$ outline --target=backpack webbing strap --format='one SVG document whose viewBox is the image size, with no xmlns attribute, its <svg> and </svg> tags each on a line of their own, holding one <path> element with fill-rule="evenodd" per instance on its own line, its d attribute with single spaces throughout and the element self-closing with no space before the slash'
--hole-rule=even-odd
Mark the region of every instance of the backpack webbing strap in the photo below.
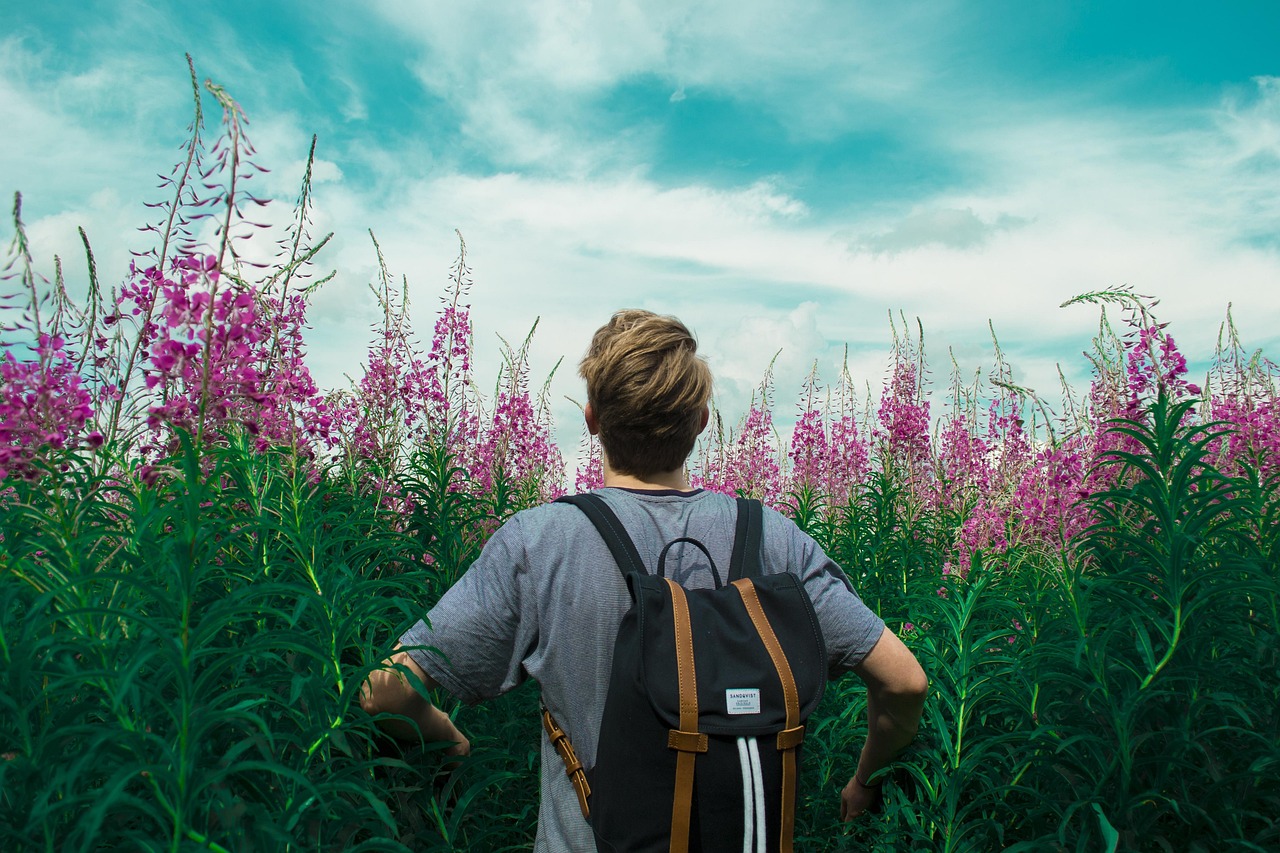
<svg viewBox="0 0 1280 853">
<path fill-rule="evenodd" d="M 737 502 L 737 520 L 735 536 L 729 570 L 729 583 L 744 577 L 760 577 L 763 573 L 761 550 L 762 530 L 763 522 L 761 504 L 759 500 L 738 497 Z"/>
<path fill-rule="evenodd" d="M 782 760 L 780 852 L 791 853 L 795 811 L 795 792 L 797 780 L 796 749 L 804 739 L 804 726 L 800 723 L 798 690 L 789 663 L 761 605 L 754 585 L 750 579 L 740 579 L 733 584 L 740 592 L 744 606 L 769 654 L 782 685 L 785 705 L 785 729 L 777 734 L 777 748 L 783 752 Z"/>
<path fill-rule="evenodd" d="M 688 605 L 683 588 L 669 579 L 664 579 L 670 591 L 674 626 L 680 708 L 679 729 L 669 731 L 668 747 L 678 750 L 673 801 L 669 849 L 670 853 L 688 853 L 691 824 L 691 809 L 693 796 L 694 764 L 697 753 L 708 751 L 708 735 L 698 732 L 698 700 L 691 623 Z"/>
<path fill-rule="evenodd" d="M 566 768 L 566 774 L 574 788 L 584 820 L 590 818 L 588 799 L 592 790 L 585 776 L 585 771 L 578 757 L 567 734 L 560 727 L 547 708 L 542 706 L 542 723 L 551 743 L 559 755 Z"/>
<path fill-rule="evenodd" d="M 617 516 L 604 500 L 596 494 L 583 494 L 562 496 L 555 501 L 574 505 L 584 512 L 603 538 L 624 577 L 631 572 L 647 573 L 638 551 Z"/>
</svg>

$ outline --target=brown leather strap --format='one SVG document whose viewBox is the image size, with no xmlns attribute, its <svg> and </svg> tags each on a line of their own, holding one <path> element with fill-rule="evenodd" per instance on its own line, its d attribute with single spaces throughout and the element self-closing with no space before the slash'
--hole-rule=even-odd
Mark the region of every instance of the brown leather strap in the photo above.
<svg viewBox="0 0 1280 853">
<path fill-rule="evenodd" d="M 786 718 L 785 729 L 777 736 L 777 747 L 782 753 L 782 789 L 780 849 L 783 853 L 791 853 L 795 811 L 795 793 L 797 774 L 796 749 L 803 740 L 804 728 L 800 723 L 798 691 L 788 661 L 761 605 L 754 585 L 750 579 L 745 578 L 732 582 L 740 592 L 745 607 L 776 669 L 783 688 Z"/>
<path fill-rule="evenodd" d="M 708 751 L 708 736 L 704 733 L 669 730 L 669 737 L 668 744 L 669 748 L 685 752 L 697 753 Z"/>
<path fill-rule="evenodd" d="M 690 840 L 692 794 L 693 786 L 695 753 L 682 751 L 677 754 L 677 761 L 672 818 L 672 825 L 669 842 L 669 853 L 688 853 Z"/>
<path fill-rule="evenodd" d="M 793 842 L 795 807 L 795 799 L 797 779 L 797 759 L 795 747 L 783 751 L 782 758 L 783 765 L 782 776 L 782 797 L 781 812 L 782 824 L 780 832 L 780 853 L 793 853 Z"/>
<path fill-rule="evenodd" d="M 802 725 L 792 728 L 784 729 L 777 734 L 777 743 L 778 749 L 782 750 L 793 749 L 798 746 L 803 742 L 805 733 L 805 727 Z"/>
<path fill-rule="evenodd" d="M 553 746 L 561 757 L 566 769 L 566 774 L 574 787 L 584 819 L 589 817 L 589 808 L 588 801 L 591 791 L 583 766 L 577 757 L 569 737 L 559 726 L 548 710 L 544 707 L 542 713 L 543 726 Z"/>
<path fill-rule="evenodd" d="M 687 853 L 689 846 L 695 758 L 697 753 L 706 749 L 706 736 L 698 736 L 698 706 L 692 632 L 688 604 L 683 588 L 669 579 L 665 579 L 670 590 L 674 625 L 680 708 L 679 730 L 670 730 L 669 746 L 678 750 L 669 847 L 670 853 Z"/>
</svg>

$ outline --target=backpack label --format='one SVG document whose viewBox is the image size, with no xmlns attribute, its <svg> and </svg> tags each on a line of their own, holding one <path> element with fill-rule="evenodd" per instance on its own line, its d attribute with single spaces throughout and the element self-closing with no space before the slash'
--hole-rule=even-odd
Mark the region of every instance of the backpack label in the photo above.
<svg viewBox="0 0 1280 853">
<path fill-rule="evenodd" d="M 732 715 L 759 714 L 761 710 L 760 692 L 758 688 L 726 689 L 726 696 L 727 714 Z"/>
</svg>

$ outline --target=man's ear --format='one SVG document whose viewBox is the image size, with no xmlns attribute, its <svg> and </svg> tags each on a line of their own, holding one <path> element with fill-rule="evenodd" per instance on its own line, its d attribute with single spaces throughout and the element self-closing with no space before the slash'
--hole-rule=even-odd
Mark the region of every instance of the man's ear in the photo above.
<svg viewBox="0 0 1280 853">
<path fill-rule="evenodd" d="M 700 426 L 698 431 L 700 435 L 706 428 L 709 422 L 709 407 L 704 407 L 703 411 L 701 415 Z"/>
<path fill-rule="evenodd" d="M 589 434 L 594 436 L 599 434 L 599 422 L 589 401 L 584 408 L 584 418 Z"/>
</svg>

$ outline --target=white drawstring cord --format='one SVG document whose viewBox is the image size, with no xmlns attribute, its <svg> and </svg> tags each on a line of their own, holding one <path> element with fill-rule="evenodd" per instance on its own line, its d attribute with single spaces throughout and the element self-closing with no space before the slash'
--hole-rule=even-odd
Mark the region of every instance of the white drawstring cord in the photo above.
<svg viewBox="0 0 1280 853">
<path fill-rule="evenodd" d="M 739 737 L 737 741 L 743 782 L 743 806 L 744 814 L 743 837 L 743 853 L 753 853 L 754 809 L 754 786 L 752 769 L 746 738 Z"/>
<path fill-rule="evenodd" d="M 766 824 L 765 805 L 761 765 L 756 738 L 751 738 L 748 745 L 751 763 L 755 805 L 753 810 L 755 815 L 756 827 L 755 833 L 756 853 L 766 853 Z"/>
<path fill-rule="evenodd" d="M 743 853 L 766 853 L 766 821 L 762 771 L 756 738 L 739 737 L 737 741 L 743 780 L 743 803 L 744 815 L 743 838 Z"/>
</svg>

